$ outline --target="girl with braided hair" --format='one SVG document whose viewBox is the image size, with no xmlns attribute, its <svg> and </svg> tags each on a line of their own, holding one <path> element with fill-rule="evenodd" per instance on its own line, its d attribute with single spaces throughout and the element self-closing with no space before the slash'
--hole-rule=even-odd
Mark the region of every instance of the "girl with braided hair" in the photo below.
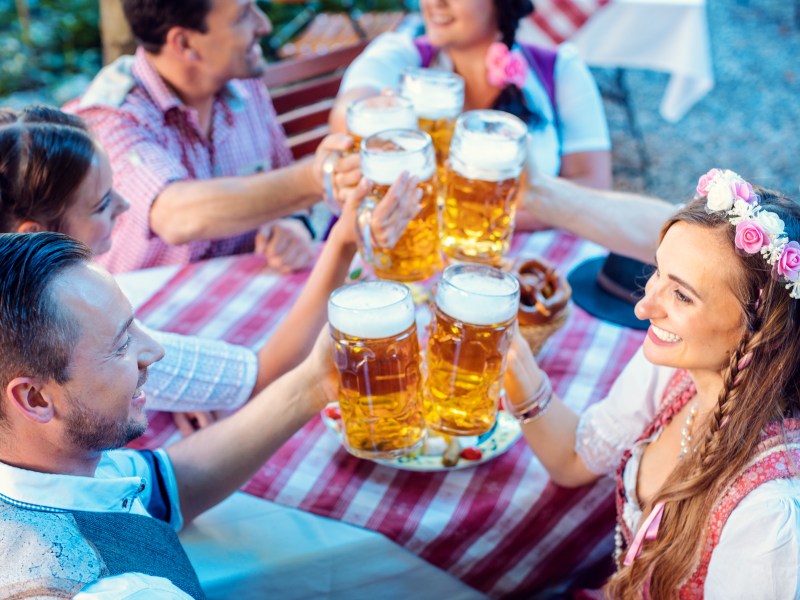
<svg viewBox="0 0 800 600">
<path fill-rule="evenodd" d="M 605 475 L 617 477 L 617 571 L 604 589 L 610 598 L 800 598 L 800 294 L 800 204 L 779 194 L 752 186 L 731 171 L 713 170 L 700 179 L 697 196 L 663 225 L 654 272 L 636 309 L 636 316 L 651 323 L 642 347 L 614 384 L 607 398 L 577 416 L 553 394 L 547 376 L 539 369 L 524 342 L 513 344 L 506 381 L 510 412 L 520 418 L 527 442 L 557 484 L 580 486 Z"/>
<path fill-rule="evenodd" d="M 533 12 L 532 0 L 420 0 L 420 10 L 425 26 L 425 37 L 413 39 L 401 32 L 385 33 L 374 40 L 346 71 L 331 117 L 331 126 L 334 131 L 346 132 L 346 109 L 355 100 L 376 94 L 387 88 L 398 89 L 402 69 L 419 66 L 459 73 L 465 81 L 465 110 L 492 108 L 512 113 L 527 123 L 530 131 L 528 150 L 529 166 L 546 175 L 563 177 L 595 188 L 608 189 L 611 184 L 610 138 L 600 95 L 589 71 L 571 44 L 563 44 L 555 51 L 517 43 L 516 33 L 519 22 Z M 515 219 L 517 229 L 530 229 L 538 223 L 520 206 Z"/>
</svg>

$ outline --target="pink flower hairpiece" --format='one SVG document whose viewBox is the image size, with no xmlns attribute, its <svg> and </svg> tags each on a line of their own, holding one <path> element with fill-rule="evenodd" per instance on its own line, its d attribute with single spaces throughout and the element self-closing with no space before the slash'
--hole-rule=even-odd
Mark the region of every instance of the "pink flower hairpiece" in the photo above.
<svg viewBox="0 0 800 600">
<path fill-rule="evenodd" d="M 760 197 L 755 194 L 751 185 L 735 172 L 728 170 L 712 169 L 698 181 L 697 194 L 701 197 L 706 197 L 706 210 L 710 213 L 724 211 L 729 222 L 736 227 L 735 246 L 747 254 L 760 253 L 772 268 L 772 275 L 775 280 L 783 280 L 793 299 L 800 299 L 800 242 L 790 241 L 785 231 L 785 224 L 777 214 L 760 206 Z"/>
<path fill-rule="evenodd" d="M 487 78 L 490 85 L 503 89 L 506 85 L 511 84 L 521 88 L 525 81 L 526 69 L 525 60 L 522 54 L 517 50 L 510 50 L 503 42 L 495 42 L 490 45 L 486 55 Z"/>
</svg>

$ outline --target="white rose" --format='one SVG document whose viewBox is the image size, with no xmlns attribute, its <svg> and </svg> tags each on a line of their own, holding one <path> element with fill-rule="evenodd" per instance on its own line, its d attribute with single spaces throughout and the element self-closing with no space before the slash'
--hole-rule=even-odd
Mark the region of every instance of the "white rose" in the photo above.
<svg viewBox="0 0 800 600">
<path fill-rule="evenodd" d="M 724 180 L 714 184 L 709 190 L 707 196 L 707 207 L 714 211 L 725 211 L 730 210 L 733 205 L 734 199 L 729 185 Z"/>
<path fill-rule="evenodd" d="M 779 235 L 784 232 L 785 224 L 776 213 L 770 211 L 762 210 L 757 214 L 756 219 L 763 230 L 769 234 L 775 235 Z"/>
</svg>

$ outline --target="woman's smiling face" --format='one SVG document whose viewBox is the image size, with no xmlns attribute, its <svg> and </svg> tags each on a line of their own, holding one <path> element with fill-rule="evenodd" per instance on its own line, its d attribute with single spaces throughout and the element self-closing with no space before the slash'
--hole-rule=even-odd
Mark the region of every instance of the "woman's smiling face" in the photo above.
<svg viewBox="0 0 800 600">
<path fill-rule="evenodd" d="M 468 47 L 474 44 L 490 43 L 498 39 L 499 34 L 495 8 L 493 0 L 420 0 L 420 10 L 425 23 L 427 37 L 434 46 L 442 48 L 453 48 Z"/>
<path fill-rule="evenodd" d="M 75 191 L 72 204 L 65 210 L 62 229 L 64 233 L 83 242 L 91 248 L 93 254 L 99 255 L 109 250 L 112 242 L 111 236 L 114 225 L 118 217 L 129 208 L 129 204 L 112 189 L 112 173 L 108 157 L 98 145 L 91 164 L 83 181 Z"/>
<path fill-rule="evenodd" d="M 697 371 L 712 371 L 718 374 L 728 363 L 729 357 L 744 334 L 744 313 L 735 291 L 741 266 L 732 246 L 722 230 L 677 221 L 666 233 L 656 253 L 657 269 L 646 284 L 644 298 L 637 303 L 635 311 L 638 318 L 650 320 L 650 326 L 643 347 L 645 356 L 654 364 Z"/>
</svg>

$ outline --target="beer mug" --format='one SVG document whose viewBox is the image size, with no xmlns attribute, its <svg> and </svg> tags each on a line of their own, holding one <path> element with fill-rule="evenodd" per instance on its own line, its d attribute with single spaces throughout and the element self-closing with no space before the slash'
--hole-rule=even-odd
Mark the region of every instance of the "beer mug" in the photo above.
<svg viewBox="0 0 800 600">
<path fill-rule="evenodd" d="M 360 248 L 362 256 L 379 278 L 400 281 L 419 281 L 432 276 L 441 269 L 441 257 L 439 252 L 438 211 L 436 199 L 435 165 L 431 139 L 427 133 L 415 130 L 396 130 L 384 131 L 366 138 L 361 147 L 361 167 L 363 175 L 374 184 L 370 195 L 363 201 L 359 211 Z M 404 170 L 420 180 L 419 186 L 422 190 L 421 210 L 408 225 L 405 231 L 392 249 L 373 248 L 369 225 L 372 211 Z"/>
<path fill-rule="evenodd" d="M 432 429 L 454 435 L 479 435 L 488 431 L 494 426 L 505 368 L 506 355 L 512 338 L 512 327 L 518 311 L 520 293 L 517 279 L 508 273 L 487 265 L 461 263 L 447 267 L 437 285 L 427 352 L 426 421 Z"/>
<path fill-rule="evenodd" d="M 498 264 L 508 251 L 514 227 L 515 201 L 526 154 L 527 126 L 517 117 L 500 111 L 479 110 L 463 113 L 457 121 L 451 146 L 446 179 L 445 197 L 442 218 L 441 242 L 444 253 L 457 260 Z"/>
<path fill-rule="evenodd" d="M 339 401 L 343 424 L 343 442 L 349 452 L 363 458 L 391 458 L 407 454 L 419 448 L 423 442 L 425 430 L 421 393 L 420 359 L 413 299 L 409 289 L 402 284 L 385 281 L 371 281 L 347 285 L 332 292 L 328 302 L 328 317 L 333 344 L 334 360 L 339 373 Z"/>
<path fill-rule="evenodd" d="M 442 168 L 447 158 L 456 120 L 464 106 L 464 81 L 462 77 L 451 72 L 422 68 L 406 68 L 401 75 L 400 94 L 411 101 L 419 121 L 419 128 L 431 135 L 433 142 L 438 165 Z"/>
<path fill-rule="evenodd" d="M 355 102 L 347 108 L 346 119 L 348 132 L 354 140 L 353 151 L 358 151 L 363 140 L 372 135 L 388 129 L 418 129 L 417 118 L 412 103 L 408 100 L 399 96 L 390 96 L 382 95 L 365 98 Z"/>
</svg>

